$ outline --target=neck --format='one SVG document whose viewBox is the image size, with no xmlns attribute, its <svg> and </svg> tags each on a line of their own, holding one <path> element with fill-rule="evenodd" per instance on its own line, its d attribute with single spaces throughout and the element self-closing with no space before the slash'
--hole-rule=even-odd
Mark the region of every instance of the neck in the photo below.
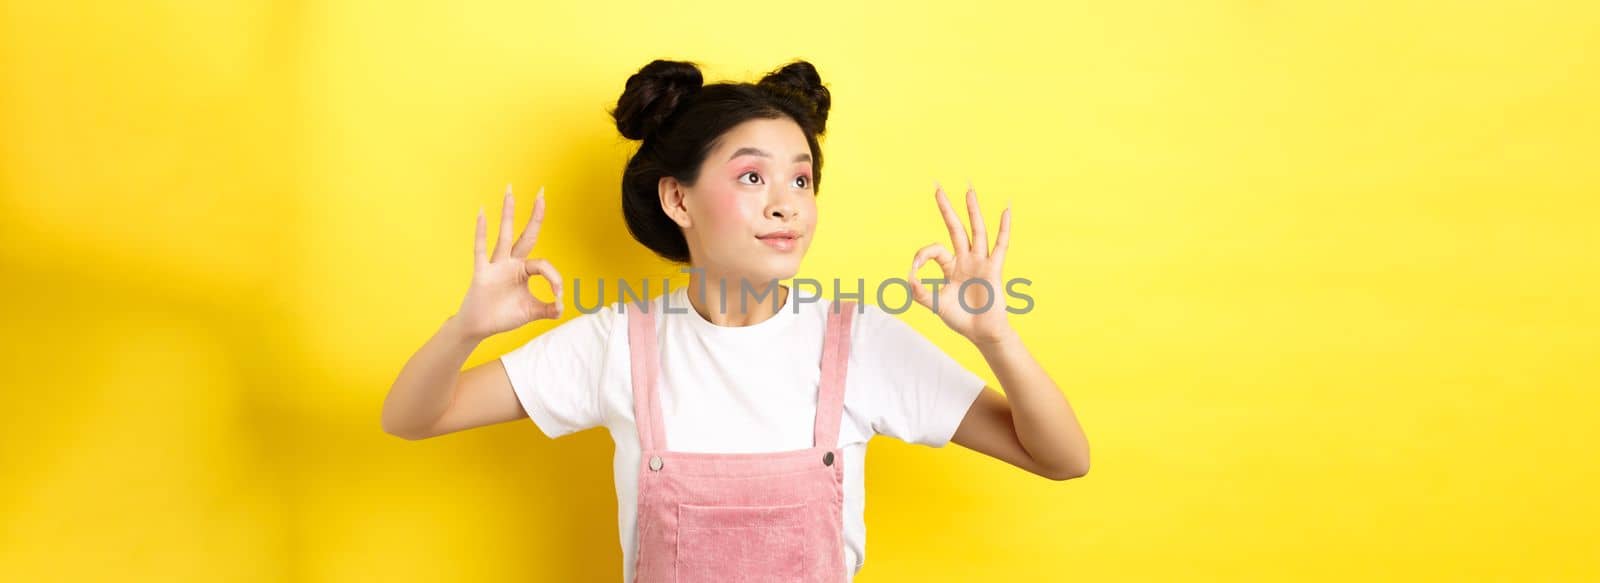
<svg viewBox="0 0 1600 583">
<path fill-rule="evenodd" d="M 698 269 L 692 271 L 687 290 L 689 301 L 695 311 L 707 321 L 720 326 L 733 327 L 747 326 L 759 323 L 773 316 L 786 302 L 791 289 L 772 280 L 756 281 L 733 275 L 713 273 Z M 744 291 L 746 284 L 751 290 Z"/>
</svg>

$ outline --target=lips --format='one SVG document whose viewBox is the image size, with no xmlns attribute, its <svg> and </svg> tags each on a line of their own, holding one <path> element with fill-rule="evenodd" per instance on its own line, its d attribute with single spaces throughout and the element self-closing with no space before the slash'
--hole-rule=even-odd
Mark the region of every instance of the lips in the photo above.
<svg viewBox="0 0 1600 583">
<path fill-rule="evenodd" d="M 787 252 L 796 249 L 799 236 L 798 231 L 786 230 L 781 231 L 777 231 L 757 236 L 758 239 L 768 246 L 780 252 Z"/>
</svg>

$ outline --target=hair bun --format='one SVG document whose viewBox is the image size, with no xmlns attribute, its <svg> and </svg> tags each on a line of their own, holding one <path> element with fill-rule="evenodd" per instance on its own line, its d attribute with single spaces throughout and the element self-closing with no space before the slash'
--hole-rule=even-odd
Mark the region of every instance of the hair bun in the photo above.
<svg viewBox="0 0 1600 583">
<path fill-rule="evenodd" d="M 813 130 L 816 134 L 823 134 L 831 102 L 830 92 L 823 84 L 817 71 L 811 63 L 803 60 L 796 60 L 768 74 L 758 82 L 758 86 L 801 100 L 805 110 L 811 113 Z"/>
<path fill-rule="evenodd" d="M 691 62 L 662 60 L 658 59 L 651 62 L 629 77 L 615 109 L 611 112 L 622 136 L 634 140 L 642 140 L 655 132 L 686 98 L 699 91 L 703 84 L 703 77 L 696 64 Z"/>
</svg>

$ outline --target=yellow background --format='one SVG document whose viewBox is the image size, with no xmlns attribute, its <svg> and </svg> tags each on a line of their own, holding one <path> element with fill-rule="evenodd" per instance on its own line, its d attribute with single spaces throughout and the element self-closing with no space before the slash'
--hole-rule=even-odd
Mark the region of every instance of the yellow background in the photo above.
<svg viewBox="0 0 1600 583">
<path fill-rule="evenodd" d="M 537 250 L 571 278 L 657 277 L 675 272 L 626 237 L 616 200 L 620 169 L 634 144 L 619 137 L 606 114 L 630 74 L 655 57 L 701 61 L 710 80 L 750 80 L 796 56 L 813 60 L 834 93 L 819 232 L 801 276 L 882 278 L 903 275 L 916 248 L 945 238 L 930 187 L 974 181 L 990 213 L 1011 201 L 1016 223 L 1007 277 L 1029 277 L 1037 309 L 1013 320 L 1075 406 L 1094 447 L 1087 478 L 1053 483 L 965 450 L 874 440 L 868 474 L 868 555 L 859 581 L 1600 580 L 1596 397 L 1600 310 L 1595 228 L 1600 221 L 1600 10 L 1591 2 L 1161 2 L 927 6 L 909 3 L 578 3 L 194 2 L 4 2 L 0 18 L 0 296 L 5 306 L 5 398 L 0 416 L 0 581 L 608 581 L 620 577 L 608 435 L 601 428 L 551 442 L 528 420 L 411 443 L 380 432 L 380 404 L 401 365 L 457 306 L 469 280 L 473 217 L 511 181 L 520 187 L 519 226 L 539 185 L 547 186 L 548 220 Z M 976 352 L 927 312 L 902 316 L 976 372 L 993 379 Z M 467 364 L 493 359 L 555 324 L 545 321 L 487 340 Z"/>
</svg>

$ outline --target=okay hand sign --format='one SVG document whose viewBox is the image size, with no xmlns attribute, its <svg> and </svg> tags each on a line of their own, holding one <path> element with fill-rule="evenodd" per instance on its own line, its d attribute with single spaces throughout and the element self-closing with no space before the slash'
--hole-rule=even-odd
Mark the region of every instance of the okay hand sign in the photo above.
<svg viewBox="0 0 1600 583">
<path fill-rule="evenodd" d="M 474 338 L 483 338 L 516 328 L 538 319 L 556 319 L 562 312 L 562 280 L 558 271 L 543 258 L 526 259 L 535 244 L 544 216 L 543 187 L 537 193 L 531 217 L 521 236 L 512 242 L 515 201 L 511 187 L 507 184 L 497 242 L 492 255 L 486 253 L 486 219 L 481 209 L 477 217 L 474 251 L 474 268 L 471 284 L 456 316 L 464 330 Z M 549 282 L 555 297 L 554 302 L 546 302 L 532 295 L 528 287 L 529 279 L 537 273 Z"/>
<path fill-rule="evenodd" d="M 949 327 L 975 343 L 994 342 L 1013 333 L 1008 320 L 1001 274 L 1010 234 L 1010 209 L 1003 210 L 993 250 L 989 249 L 984 219 L 980 211 L 975 190 L 969 185 L 966 195 L 967 209 L 972 230 L 970 238 L 942 189 L 936 182 L 935 198 L 942 214 L 955 250 L 954 254 L 936 242 L 922 248 L 915 255 L 909 278 L 915 301 L 936 312 Z M 929 259 L 934 260 L 944 273 L 945 283 L 939 284 L 936 293 L 916 278 L 917 271 Z"/>
</svg>

